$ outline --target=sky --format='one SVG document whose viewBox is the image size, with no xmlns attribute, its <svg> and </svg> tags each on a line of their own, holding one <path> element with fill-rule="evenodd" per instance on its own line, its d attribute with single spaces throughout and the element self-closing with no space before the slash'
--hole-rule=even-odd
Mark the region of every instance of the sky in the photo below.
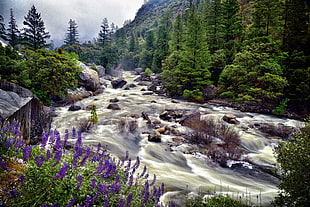
<svg viewBox="0 0 310 207">
<path fill-rule="evenodd" d="M 121 28 L 125 20 L 133 20 L 137 11 L 143 4 L 144 0 L 0 0 L 0 13 L 4 18 L 4 23 L 7 25 L 10 15 L 10 8 L 13 9 L 15 19 L 20 30 L 24 27 L 23 22 L 25 17 L 33 4 L 36 8 L 38 13 L 41 13 L 41 17 L 45 23 L 46 31 L 50 32 L 51 38 L 54 42 L 55 46 L 60 46 L 63 42 L 68 26 L 69 19 L 74 19 L 78 26 L 79 40 L 83 43 L 84 41 L 93 40 L 93 38 L 97 37 L 100 30 L 101 23 L 104 18 L 108 18 L 109 24 L 113 23 Z"/>
</svg>

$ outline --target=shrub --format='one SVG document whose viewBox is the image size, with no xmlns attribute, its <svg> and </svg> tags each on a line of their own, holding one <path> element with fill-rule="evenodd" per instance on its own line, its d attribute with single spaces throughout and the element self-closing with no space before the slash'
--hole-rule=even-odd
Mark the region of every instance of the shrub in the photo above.
<svg viewBox="0 0 310 207">
<path fill-rule="evenodd" d="M 225 99 L 234 99 L 234 95 L 233 92 L 229 91 L 225 91 L 227 92 L 224 92 L 220 94 L 220 98 Z"/>
<path fill-rule="evenodd" d="M 145 74 L 149 77 L 151 76 L 153 72 L 152 71 L 150 68 L 146 68 L 145 70 Z"/>
<path fill-rule="evenodd" d="M 285 141 L 281 142 L 275 149 L 275 156 L 277 161 L 280 165 L 281 170 L 280 173 L 280 183 L 279 187 L 281 191 L 274 201 L 274 206 L 290 206 L 294 207 L 305 206 L 309 206 L 310 202 L 310 190 L 309 186 L 310 178 L 310 136 L 310 118 L 305 127 L 301 129 L 299 133 L 296 133 L 292 139 Z"/>
<path fill-rule="evenodd" d="M 283 115 L 285 112 L 287 107 L 287 103 L 291 100 L 287 98 L 284 98 L 286 99 L 281 100 L 279 106 L 278 106 L 274 109 L 273 114 L 278 115 Z"/>
<path fill-rule="evenodd" d="M 70 135 L 67 129 L 63 141 L 58 131 L 53 131 L 49 134 L 43 134 L 42 138 L 42 142 L 40 146 L 22 146 L 15 157 L 20 157 L 26 165 L 20 165 L 22 168 L 15 182 L 19 185 L 11 189 L 4 189 L 1 193 L 1 199 L 4 205 L 13 206 L 160 206 L 159 201 L 160 196 L 164 193 L 164 185 L 155 187 L 156 175 L 151 182 L 145 166 L 142 172 L 139 169 L 140 161 L 138 157 L 134 163 L 128 157 L 128 152 L 125 160 L 118 160 L 112 157 L 107 151 L 102 149 L 99 143 L 96 149 L 87 146 L 83 146 L 82 141 L 81 132 L 77 133 L 73 128 L 71 138 L 76 140 L 72 151 L 66 150 L 67 143 Z M 5 173 L 10 173 L 10 169 L 4 159 L 5 155 L 1 154 L 0 160 L 1 168 L 1 176 Z M 4 147 L 3 138 L 8 136 L 1 130 L 1 142 Z M 12 142 L 15 147 L 19 146 L 17 142 Z M 5 128 L 4 132 L 8 132 L 11 128 Z M 135 173 L 139 170 L 140 174 Z"/>
<path fill-rule="evenodd" d="M 203 94 L 199 89 L 191 90 L 193 91 L 189 90 L 187 90 L 187 89 L 183 91 L 183 97 L 188 100 L 197 100 L 195 101 L 203 100 Z"/>
<path fill-rule="evenodd" d="M 206 199 L 205 200 L 201 198 L 196 198 L 188 199 L 186 205 L 188 207 L 244 207 L 248 206 L 241 203 L 243 202 L 238 201 L 233 199 L 228 196 L 217 195 Z"/>
<path fill-rule="evenodd" d="M 98 123 L 98 118 L 96 110 L 96 105 L 92 105 L 92 107 L 90 121 L 95 124 Z"/>
</svg>

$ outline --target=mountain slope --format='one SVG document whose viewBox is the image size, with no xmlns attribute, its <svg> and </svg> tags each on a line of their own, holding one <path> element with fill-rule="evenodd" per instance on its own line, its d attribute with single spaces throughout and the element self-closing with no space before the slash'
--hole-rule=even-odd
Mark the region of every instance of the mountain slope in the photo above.
<svg viewBox="0 0 310 207">
<path fill-rule="evenodd" d="M 138 34 L 142 34 L 142 35 L 147 31 L 151 29 L 156 27 L 162 16 L 164 14 L 167 12 L 173 17 L 174 17 L 181 11 L 189 7 L 189 0 L 151 0 L 147 2 L 138 10 L 138 11 L 134 20 L 128 24 L 124 26 L 124 28 L 127 33 L 130 32 L 134 32 Z"/>
</svg>

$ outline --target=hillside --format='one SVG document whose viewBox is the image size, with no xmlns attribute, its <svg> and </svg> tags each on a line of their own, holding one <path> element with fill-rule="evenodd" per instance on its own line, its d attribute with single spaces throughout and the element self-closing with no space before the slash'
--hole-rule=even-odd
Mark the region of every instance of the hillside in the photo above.
<svg viewBox="0 0 310 207">
<path fill-rule="evenodd" d="M 150 29 L 158 27 L 157 26 L 158 22 L 162 16 L 164 14 L 167 12 L 174 17 L 181 11 L 189 7 L 189 1 L 187 0 L 151 0 L 147 2 L 138 10 L 138 11 L 134 20 L 130 23 L 124 26 L 125 31 L 128 33 L 129 32 L 134 31 L 139 34 L 143 34 Z"/>
</svg>

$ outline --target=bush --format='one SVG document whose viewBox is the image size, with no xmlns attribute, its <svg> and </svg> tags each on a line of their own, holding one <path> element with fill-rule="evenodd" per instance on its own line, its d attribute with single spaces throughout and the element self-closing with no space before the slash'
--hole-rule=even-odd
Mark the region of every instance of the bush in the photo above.
<svg viewBox="0 0 310 207">
<path fill-rule="evenodd" d="M 54 131 L 49 134 L 43 134 L 42 138 L 42 142 L 40 146 L 24 146 L 20 147 L 20 142 L 9 142 L 10 146 L 5 145 L 6 140 L 13 140 L 5 133 L 17 128 L 7 127 L 1 130 L 1 146 L 7 149 L 20 149 L 14 152 L 16 157 L 22 158 L 24 164 L 19 164 L 21 170 L 15 172 L 17 179 L 13 179 L 17 186 L 11 187 L 11 189 L 2 189 L 1 194 L 2 205 L 13 206 L 101 206 L 160 206 L 159 201 L 160 196 L 164 193 L 164 185 L 155 187 L 156 176 L 149 182 L 146 166 L 141 173 L 140 168 L 140 161 L 138 157 L 135 162 L 131 162 L 127 154 L 125 160 L 118 160 L 114 158 L 98 144 L 96 149 L 87 146 L 83 146 L 82 141 L 81 132 L 77 133 L 73 128 L 71 138 L 76 140 L 72 151 L 66 150 L 70 134 L 67 129 L 63 141 L 58 132 Z M 5 152 L 1 153 L 0 162 L 1 166 L 0 171 L 1 179 L 13 170 L 4 159 L 9 155 Z M 135 174 L 138 170 L 141 174 Z"/>
<path fill-rule="evenodd" d="M 309 206 L 310 202 L 310 189 L 309 187 L 310 177 L 310 120 L 309 118 L 306 127 L 302 128 L 300 132 L 295 134 L 293 138 L 287 141 L 282 141 L 276 149 L 275 147 L 275 155 L 276 159 L 280 166 L 280 183 L 279 187 L 281 191 L 273 203 L 275 207 L 276 206 L 290 206 L 294 207 L 305 206 Z"/>
<path fill-rule="evenodd" d="M 217 195 L 206 199 L 207 200 L 205 200 L 201 198 L 194 198 L 187 200 L 186 206 L 189 207 L 244 207 L 248 206 L 241 203 L 242 202 L 233 199 L 228 196 Z"/>
<path fill-rule="evenodd" d="M 193 91 L 189 90 L 187 90 L 187 89 L 183 91 L 183 97 L 188 100 L 193 100 L 198 101 L 203 100 L 203 94 L 199 89 L 191 90 Z"/>
<path fill-rule="evenodd" d="M 279 106 L 277 106 L 273 112 L 273 114 L 278 115 L 283 115 L 285 112 L 287 107 L 287 103 L 291 100 L 287 98 L 286 98 L 282 100 L 281 99 Z"/>
<path fill-rule="evenodd" d="M 150 68 L 146 68 L 145 71 L 146 76 L 150 77 L 152 74 L 153 73 L 151 69 Z"/>
<path fill-rule="evenodd" d="M 234 99 L 234 95 L 233 92 L 229 91 L 225 91 L 227 92 L 224 92 L 220 94 L 220 98 L 225 99 Z"/>
</svg>

